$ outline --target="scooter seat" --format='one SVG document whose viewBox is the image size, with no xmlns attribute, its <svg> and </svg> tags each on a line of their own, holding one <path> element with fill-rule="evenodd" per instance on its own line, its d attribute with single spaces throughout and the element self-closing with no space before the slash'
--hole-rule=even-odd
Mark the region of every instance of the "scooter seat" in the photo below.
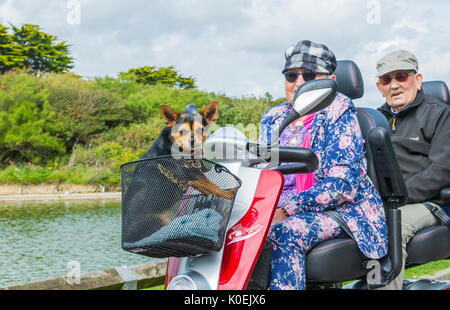
<svg viewBox="0 0 450 310">
<path fill-rule="evenodd" d="M 418 232 L 409 243 L 407 247 L 408 256 L 406 263 L 407 267 L 439 260 L 445 259 L 450 257 L 450 231 L 445 225 L 438 225 L 426 228 Z"/>
<path fill-rule="evenodd" d="M 349 238 L 338 238 L 322 242 L 310 250 L 306 256 L 306 276 L 307 282 L 313 282 L 330 283 L 347 281 L 359 278 L 365 276 L 368 272 L 364 267 L 364 262 L 368 260 L 361 253 L 355 241 Z"/>
<path fill-rule="evenodd" d="M 332 283 L 352 280 L 363 277 L 369 272 L 364 267 L 364 262 L 368 260 L 361 254 L 355 241 L 349 238 L 339 238 L 325 241 L 319 244 L 308 252 L 306 258 L 306 277 L 308 282 Z M 417 265 L 423 264 L 434 261 L 450 258 L 450 232 L 446 226 L 442 225 L 436 225 L 422 230 L 415 234 L 415 235 L 408 245 L 407 249 L 408 255 L 406 263 L 407 268 Z"/>
</svg>

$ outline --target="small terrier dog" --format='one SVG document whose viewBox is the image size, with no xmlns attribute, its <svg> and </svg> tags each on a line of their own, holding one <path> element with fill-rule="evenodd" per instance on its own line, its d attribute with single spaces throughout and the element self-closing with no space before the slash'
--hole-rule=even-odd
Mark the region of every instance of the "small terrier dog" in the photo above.
<svg viewBox="0 0 450 310">
<path fill-rule="evenodd" d="M 183 114 L 165 105 L 160 106 L 162 117 L 166 125 L 162 130 L 159 136 L 142 158 L 148 158 L 156 156 L 173 155 L 183 155 L 183 157 L 201 158 L 201 148 L 207 136 L 207 129 L 208 125 L 213 125 L 216 121 L 218 117 L 218 101 L 213 101 L 200 111 L 192 104 L 188 105 L 185 109 Z"/>
<path fill-rule="evenodd" d="M 156 156 L 173 155 L 183 155 L 184 158 L 201 159 L 202 153 L 202 146 L 206 139 L 208 126 L 213 125 L 217 120 L 219 113 L 217 101 L 213 101 L 200 111 L 192 104 L 188 105 L 185 109 L 185 113 L 183 114 L 165 105 L 160 106 L 161 113 L 166 125 L 162 130 L 158 138 L 142 158 L 148 158 Z M 221 189 L 215 184 L 208 180 L 203 173 L 199 173 L 195 179 L 183 180 L 192 187 L 205 194 L 212 194 L 227 199 L 233 199 L 235 191 L 230 189 L 230 191 Z"/>
</svg>

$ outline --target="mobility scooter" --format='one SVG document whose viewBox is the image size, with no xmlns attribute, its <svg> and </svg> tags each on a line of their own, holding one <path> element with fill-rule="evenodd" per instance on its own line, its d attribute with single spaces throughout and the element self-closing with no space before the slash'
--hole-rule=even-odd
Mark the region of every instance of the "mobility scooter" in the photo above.
<svg viewBox="0 0 450 310">
<path fill-rule="evenodd" d="M 125 250 L 152 257 L 168 257 L 165 289 L 232 290 L 255 289 L 267 289 L 269 284 L 271 247 L 264 244 L 284 182 L 283 174 L 311 173 L 318 167 L 318 159 L 310 149 L 279 147 L 275 140 L 268 146 L 249 141 L 238 129 L 228 127 L 217 130 L 204 143 L 204 159 L 198 160 L 166 157 L 141 160 L 122 165 L 122 245 Z M 368 278 L 374 265 L 360 253 L 355 241 L 351 237 L 326 240 L 310 250 L 306 258 L 307 288 L 312 289 L 340 288 L 345 281 L 358 280 L 344 287 L 350 289 L 360 289 L 381 287 L 389 283 L 401 271 L 401 223 L 399 206 L 406 202 L 407 192 L 398 167 L 389 137 L 387 122 L 382 113 L 370 108 L 358 108 L 358 118 L 365 141 L 368 173 L 380 193 L 384 203 L 388 227 L 389 249 L 388 254 L 377 262 L 381 270 L 381 277 L 374 282 Z M 223 189 L 240 188 L 233 199 L 226 199 L 203 193 L 180 183 L 180 193 L 176 202 L 168 199 L 173 216 L 167 224 L 155 219 L 155 209 L 161 208 L 152 204 L 151 195 L 164 193 L 164 189 L 151 188 L 151 193 L 140 193 L 141 197 L 147 197 L 137 206 L 133 203 L 134 180 L 143 177 L 142 172 L 150 172 L 162 162 L 167 166 L 173 165 L 179 180 L 183 179 L 184 168 L 198 166 L 207 178 Z M 356 64 L 351 61 L 338 61 L 337 82 L 327 79 L 310 81 L 299 87 L 294 99 L 294 108 L 281 127 L 280 131 L 299 117 L 323 109 L 333 101 L 337 90 L 353 99 L 362 97 L 364 90 L 362 76 Z M 450 232 L 446 226 L 438 225 L 418 232 L 408 246 L 407 268 L 413 266 L 450 257 Z M 449 289 L 450 281 L 421 280 L 417 281 L 405 280 L 405 289 Z M 428 83 L 431 94 L 439 94 L 444 84 Z M 271 169 L 255 169 L 253 165 L 270 162 Z M 130 222 L 139 222 L 137 231 L 129 229 Z M 448 197 L 448 191 L 443 190 L 442 197 Z M 146 175 L 144 179 L 156 176 Z M 279 166 L 283 162 L 291 164 Z"/>
</svg>

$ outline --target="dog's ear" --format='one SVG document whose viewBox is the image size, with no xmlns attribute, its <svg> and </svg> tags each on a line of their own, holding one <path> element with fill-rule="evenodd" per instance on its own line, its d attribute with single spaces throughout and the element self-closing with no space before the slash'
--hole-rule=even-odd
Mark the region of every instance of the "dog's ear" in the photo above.
<svg viewBox="0 0 450 310">
<path fill-rule="evenodd" d="M 205 108 L 200 111 L 200 113 L 207 122 L 210 125 L 215 123 L 219 115 L 218 105 L 219 105 L 218 101 L 214 101 L 210 103 L 209 103 Z"/>
<path fill-rule="evenodd" d="M 175 110 L 165 105 L 161 105 L 160 108 L 163 119 L 167 126 L 168 127 L 173 127 L 176 123 L 181 114 Z"/>
</svg>

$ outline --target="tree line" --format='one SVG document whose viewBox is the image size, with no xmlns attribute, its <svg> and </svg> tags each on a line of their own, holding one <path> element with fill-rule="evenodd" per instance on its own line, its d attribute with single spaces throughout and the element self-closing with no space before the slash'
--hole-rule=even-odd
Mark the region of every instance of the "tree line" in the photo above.
<svg viewBox="0 0 450 310">
<path fill-rule="evenodd" d="M 25 68 L 29 74 L 40 76 L 47 73 L 61 73 L 68 72 L 74 68 L 74 59 L 70 54 L 70 49 L 71 45 L 65 41 L 59 42 L 57 37 L 42 31 L 39 25 L 27 24 L 23 24 L 20 28 L 10 24 L 10 29 L 0 24 L 0 75 L 12 70 L 21 70 Z M 130 69 L 126 72 L 119 73 L 119 77 L 124 80 L 132 80 L 140 84 L 153 85 L 160 83 L 165 85 L 174 86 L 183 89 L 196 88 L 195 82 L 195 78 L 190 76 L 186 77 L 182 75 L 172 66 L 167 67 L 143 66 L 143 67 Z"/>
</svg>

